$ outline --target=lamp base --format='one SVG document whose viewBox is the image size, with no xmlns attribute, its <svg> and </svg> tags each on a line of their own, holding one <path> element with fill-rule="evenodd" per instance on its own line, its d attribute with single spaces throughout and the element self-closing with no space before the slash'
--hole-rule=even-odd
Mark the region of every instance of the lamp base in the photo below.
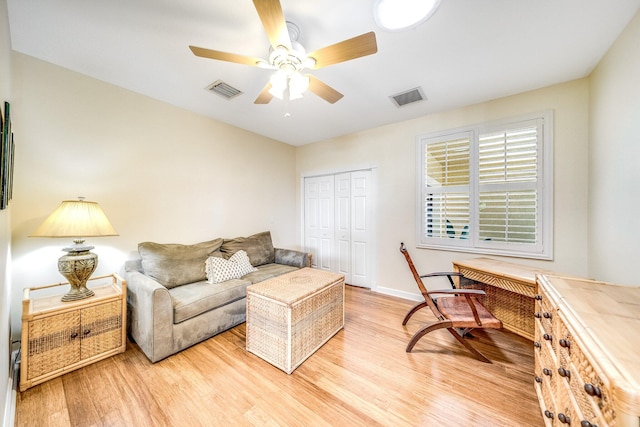
<svg viewBox="0 0 640 427">
<path fill-rule="evenodd" d="M 61 301 L 65 302 L 78 300 L 90 297 L 95 295 L 94 291 L 91 290 L 85 287 L 87 286 L 77 288 L 72 286 L 69 292 L 62 296 Z"/>
<path fill-rule="evenodd" d="M 60 299 L 65 302 L 79 300 L 93 296 L 95 293 L 86 287 L 86 283 L 97 266 L 97 255 L 91 252 L 92 246 L 86 246 L 76 240 L 76 245 L 62 249 L 69 253 L 58 259 L 58 267 L 60 274 L 66 278 L 71 286 L 71 290 Z"/>
</svg>

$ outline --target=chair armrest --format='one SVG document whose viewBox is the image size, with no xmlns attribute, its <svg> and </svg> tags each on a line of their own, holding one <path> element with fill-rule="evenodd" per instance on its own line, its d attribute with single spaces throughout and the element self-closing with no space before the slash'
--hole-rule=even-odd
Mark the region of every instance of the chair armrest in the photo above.
<svg viewBox="0 0 640 427">
<path fill-rule="evenodd" d="M 127 282 L 127 300 L 129 332 L 132 337 L 151 361 L 155 362 L 164 358 L 171 354 L 173 349 L 173 304 L 169 290 L 153 279 L 136 270 L 126 272 Z"/>
<path fill-rule="evenodd" d="M 453 288 L 455 288 L 455 284 L 453 278 L 454 277 L 464 277 L 461 273 L 455 272 L 433 272 L 435 273 L 431 273 L 424 275 L 419 276 L 420 279 L 432 277 L 447 277 L 448 280 L 452 287 Z"/>
<path fill-rule="evenodd" d="M 458 277 L 464 277 L 462 273 L 454 272 L 433 272 L 435 273 L 430 273 L 425 275 L 421 275 L 419 276 L 420 278 L 433 277 L 445 276 Z"/>
<path fill-rule="evenodd" d="M 280 264 L 301 268 L 307 267 L 311 267 L 311 254 L 306 252 L 288 249 L 275 248 L 275 263 Z"/>
</svg>

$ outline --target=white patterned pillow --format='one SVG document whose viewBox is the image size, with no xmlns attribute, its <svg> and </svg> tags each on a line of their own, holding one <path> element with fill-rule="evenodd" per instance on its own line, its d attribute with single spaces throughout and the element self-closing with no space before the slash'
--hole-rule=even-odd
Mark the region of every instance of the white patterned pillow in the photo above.
<svg viewBox="0 0 640 427">
<path fill-rule="evenodd" d="M 244 250 L 239 250 L 231 256 L 228 260 L 223 258 L 212 256 L 206 259 L 205 265 L 206 275 L 209 283 L 214 284 L 223 282 L 229 280 L 239 278 L 247 274 L 258 270 L 252 266 L 249 258 L 247 254 Z"/>
</svg>

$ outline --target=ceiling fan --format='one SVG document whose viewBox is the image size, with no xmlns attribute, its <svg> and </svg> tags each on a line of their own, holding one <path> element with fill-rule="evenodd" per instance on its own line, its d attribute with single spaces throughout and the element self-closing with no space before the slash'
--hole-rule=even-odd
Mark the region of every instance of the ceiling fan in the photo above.
<svg viewBox="0 0 640 427">
<path fill-rule="evenodd" d="M 342 98 L 342 94 L 312 75 L 301 73 L 305 68 L 317 69 L 376 53 L 377 47 L 375 32 L 369 32 L 317 50 L 307 54 L 302 46 L 297 41 L 297 26 L 285 20 L 281 5 L 279 0 L 252 0 L 265 29 L 271 45 L 269 59 L 267 60 L 192 46 L 188 46 L 196 56 L 276 70 L 254 102 L 256 104 L 268 104 L 274 96 L 281 99 L 290 100 L 302 97 L 302 93 L 308 89 L 328 102 L 333 104 Z"/>
</svg>

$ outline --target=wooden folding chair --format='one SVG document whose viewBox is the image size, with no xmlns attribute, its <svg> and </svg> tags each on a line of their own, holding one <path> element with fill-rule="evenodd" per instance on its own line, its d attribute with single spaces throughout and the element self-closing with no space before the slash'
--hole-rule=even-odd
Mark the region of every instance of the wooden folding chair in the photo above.
<svg viewBox="0 0 640 427">
<path fill-rule="evenodd" d="M 422 275 L 418 274 L 404 243 L 400 243 L 400 250 L 405 257 L 415 280 L 423 296 L 425 301 L 419 303 L 410 310 L 405 317 L 402 324 L 406 325 L 413 314 L 425 307 L 429 307 L 438 320 L 425 326 L 414 334 L 407 346 L 406 351 L 411 352 L 416 343 L 425 335 L 435 330 L 446 328 L 453 336 L 481 361 L 491 363 L 489 359 L 472 346 L 464 337 L 472 330 L 478 328 L 489 328 L 498 329 L 502 328 L 502 322 L 496 318 L 478 301 L 477 296 L 486 294 L 483 290 L 469 289 L 461 289 L 455 288 L 453 277 L 462 277 L 461 273 L 451 272 L 439 272 Z M 430 291 L 426 289 L 422 279 L 432 277 L 447 277 L 451 285 L 451 289 Z M 439 298 L 431 297 L 436 294 L 445 295 Z"/>
</svg>

